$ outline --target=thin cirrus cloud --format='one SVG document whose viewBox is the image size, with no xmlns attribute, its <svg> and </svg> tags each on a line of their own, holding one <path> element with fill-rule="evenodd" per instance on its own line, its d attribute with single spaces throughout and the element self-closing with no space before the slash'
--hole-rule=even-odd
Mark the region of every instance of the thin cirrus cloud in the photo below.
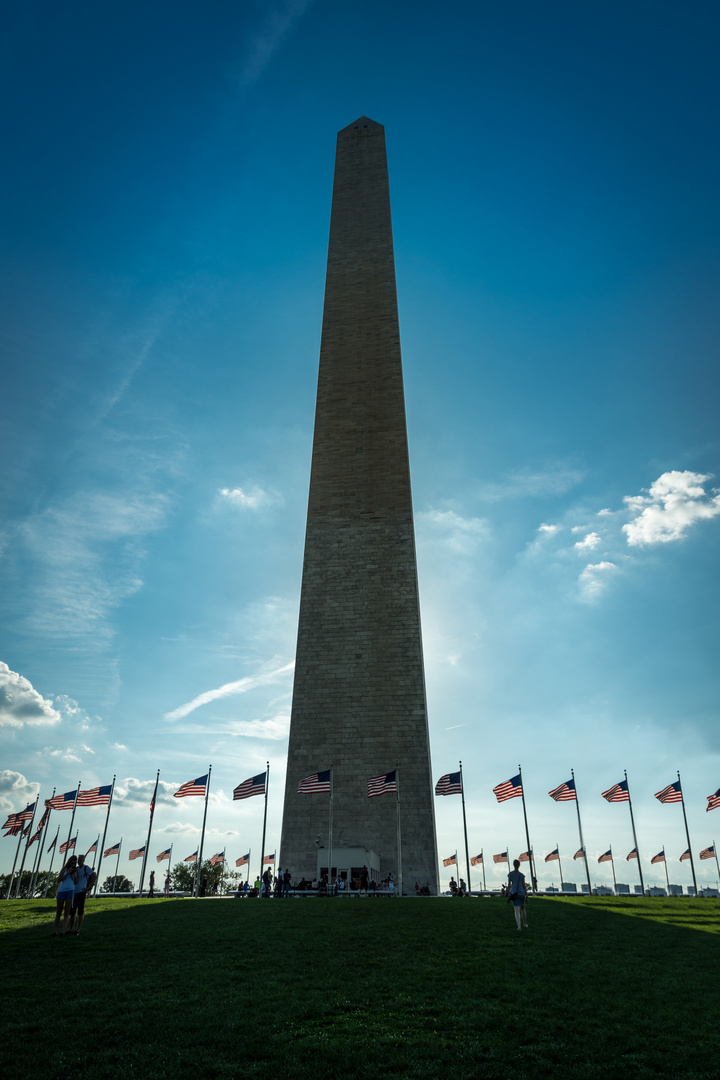
<svg viewBox="0 0 720 1080">
<path fill-rule="evenodd" d="M 598 599 L 609 584 L 612 577 L 617 571 L 617 565 L 610 561 L 602 561 L 596 564 L 588 564 L 579 576 L 580 599 L 585 602 L 592 602 Z"/>
<path fill-rule="evenodd" d="M 274 670 L 247 677 L 224 685 L 218 688 L 204 692 L 188 702 L 165 714 L 164 719 L 171 722 L 181 719 L 202 706 L 216 700 L 244 693 L 261 686 L 276 682 L 294 669 L 294 661 Z"/>
<path fill-rule="evenodd" d="M 710 519 L 720 514 L 720 493 L 707 494 L 704 486 L 712 476 L 693 472 L 673 470 L 662 474 L 650 487 L 646 495 L 628 496 L 624 499 L 626 506 L 637 515 L 622 527 L 629 546 L 639 546 L 670 542 L 682 539 L 690 527 L 701 521 Z"/>
<path fill-rule="evenodd" d="M 314 0 L 276 0 L 265 5 L 262 24 L 251 38 L 239 74 L 240 85 L 248 87 L 259 79 L 275 55 L 292 32 L 297 22 Z"/>
<path fill-rule="evenodd" d="M 274 492 L 264 490 L 256 485 L 252 486 L 220 489 L 219 495 L 231 505 L 244 509 L 255 510 L 281 501 L 280 497 Z"/>
</svg>

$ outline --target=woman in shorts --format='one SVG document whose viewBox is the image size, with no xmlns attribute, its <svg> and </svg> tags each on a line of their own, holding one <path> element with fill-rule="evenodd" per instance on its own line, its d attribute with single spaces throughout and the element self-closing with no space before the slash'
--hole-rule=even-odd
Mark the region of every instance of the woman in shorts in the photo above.
<svg viewBox="0 0 720 1080">
<path fill-rule="evenodd" d="M 526 904 L 527 892 L 525 877 L 520 871 L 520 862 L 516 859 L 513 863 L 514 869 L 508 875 L 508 902 L 512 902 L 518 931 L 523 927 L 527 928 Z"/>
<path fill-rule="evenodd" d="M 59 883 L 57 895 L 57 907 L 53 935 L 57 935 L 61 917 L 64 910 L 64 920 L 62 934 L 65 934 L 72 911 L 75 885 L 77 876 L 77 857 L 72 855 L 59 873 Z"/>
</svg>

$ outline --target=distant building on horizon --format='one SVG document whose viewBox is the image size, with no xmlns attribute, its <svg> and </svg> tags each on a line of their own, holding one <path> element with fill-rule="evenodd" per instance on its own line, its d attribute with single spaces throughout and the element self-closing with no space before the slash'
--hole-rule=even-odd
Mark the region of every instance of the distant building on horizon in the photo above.
<svg viewBox="0 0 720 1080">
<path fill-rule="evenodd" d="M 295 882 L 327 872 L 353 874 L 367 867 L 372 876 L 402 878 L 406 892 L 414 892 L 415 880 L 437 892 L 438 871 L 413 519 L 384 127 L 364 116 L 338 133 L 333 193 L 309 499 L 279 866 L 290 868 Z M 298 782 L 333 766 L 332 865 L 328 865 L 330 830 L 328 793 L 297 793 Z M 368 798 L 368 779 L 396 771 L 397 793 L 390 778 L 382 795 Z"/>
</svg>

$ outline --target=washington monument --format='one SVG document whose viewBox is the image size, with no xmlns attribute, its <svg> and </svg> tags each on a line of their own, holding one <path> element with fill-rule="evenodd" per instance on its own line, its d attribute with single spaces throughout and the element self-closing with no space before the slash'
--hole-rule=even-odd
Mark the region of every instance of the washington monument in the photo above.
<svg viewBox="0 0 720 1080">
<path fill-rule="evenodd" d="M 295 882 L 329 871 L 351 875 L 366 866 L 370 875 L 402 881 L 405 892 L 414 891 L 415 882 L 437 891 L 437 859 L 413 519 L 384 127 L 364 116 L 338 133 L 332 204 L 317 397 L 281 845 L 279 866 L 290 868 Z M 298 782 L 307 777 L 332 767 L 332 862 L 330 866 L 330 797 L 324 793 L 297 793 Z M 395 771 L 399 789 L 369 799 L 367 779 Z M 398 862 L 398 838 L 401 833 L 401 858 Z"/>
</svg>

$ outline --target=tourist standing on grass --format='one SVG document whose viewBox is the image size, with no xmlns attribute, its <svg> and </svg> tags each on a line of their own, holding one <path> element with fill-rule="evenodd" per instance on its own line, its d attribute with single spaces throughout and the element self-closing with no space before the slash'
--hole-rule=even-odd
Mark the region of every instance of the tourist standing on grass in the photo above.
<svg viewBox="0 0 720 1080">
<path fill-rule="evenodd" d="M 165 879 L 164 886 L 164 894 L 166 898 L 169 897 L 171 879 L 169 871 Z"/>
<path fill-rule="evenodd" d="M 525 877 L 520 870 L 520 862 L 516 858 L 513 862 L 514 869 L 508 875 L 508 902 L 512 902 L 518 931 L 523 927 L 527 928 L 526 904 L 527 890 Z"/>
<path fill-rule="evenodd" d="M 76 874 L 70 926 L 70 932 L 79 935 L 84 918 L 84 909 L 86 896 L 96 881 L 96 875 L 94 869 L 86 865 L 84 855 L 80 855 L 77 860 L 78 864 Z M 75 929 L 75 922 L 77 916 L 77 929 Z"/>
<path fill-rule="evenodd" d="M 62 936 L 64 936 L 72 911 L 76 877 L 77 857 L 73 855 L 62 868 L 58 877 L 59 883 L 57 895 L 57 902 L 56 915 L 53 934 L 57 936 L 61 917 L 64 912 L 64 920 Z"/>
<path fill-rule="evenodd" d="M 155 874 L 154 870 L 150 872 L 149 883 L 149 893 L 148 891 L 149 898 L 153 898 L 154 894 L 155 880 Z"/>
</svg>

